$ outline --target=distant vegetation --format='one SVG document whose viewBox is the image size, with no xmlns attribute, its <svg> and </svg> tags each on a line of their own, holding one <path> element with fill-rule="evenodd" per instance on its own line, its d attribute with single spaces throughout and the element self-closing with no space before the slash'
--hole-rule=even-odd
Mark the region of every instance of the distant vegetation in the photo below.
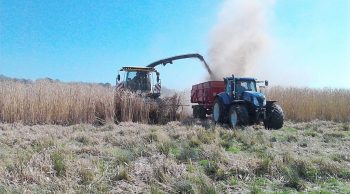
<svg viewBox="0 0 350 194">
<path fill-rule="evenodd" d="M 0 121 L 10 123 L 17 122 L 21 122 L 25 124 L 56 124 L 67 125 L 81 123 L 97 123 L 129 121 L 148 123 L 165 123 L 168 121 L 176 119 L 177 105 L 179 102 L 179 96 L 175 95 L 166 98 L 160 103 L 148 100 L 136 94 L 127 91 L 115 92 L 113 87 L 107 84 L 68 83 L 64 83 L 49 79 L 45 79 L 34 81 L 22 81 L 3 79 L 0 83 Z"/>
<path fill-rule="evenodd" d="M 2 76 L 0 79 L 0 122 L 21 122 L 25 124 L 56 124 L 67 125 L 81 123 L 98 123 L 128 121 L 147 123 L 165 123 L 172 120 L 177 120 L 184 117 L 183 112 L 180 116 L 178 104 L 191 104 L 183 101 L 190 97 L 174 94 L 166 97 L 161 101 L 157 102 L 146 99 L 137 94 L 125 91 L 121 92 L 115 92 L 113 87 L 109 84 L 68 83 L 64 83 L 57 80 L 48 79 L 43 79 L 35 81 L 16 79 L 12 79 Z M 340 89 L 324 89 L 294 88 L 272 87 L 266 91 L 268 99 L 278 100 L 283 109 L 287 120 L 298 121 L 308 121 L 317 119 L 321 120 L 344 121 L 348 121 L 350 114 L 350 90 Z"/>
<path fill-rule="evenodd" d="M 332 88 L 316 89 L 309 88 L 277 87 L 273 87 L 267 90 L 267 98 L 279 101 L 278 103 L 282 106 L 285 113 L 286 118 L 295 121 L 308 121 L 317 119 L 321 120 L 344 121 L 350 121 L 350 89 L 336 89 Z"/>
</svg>

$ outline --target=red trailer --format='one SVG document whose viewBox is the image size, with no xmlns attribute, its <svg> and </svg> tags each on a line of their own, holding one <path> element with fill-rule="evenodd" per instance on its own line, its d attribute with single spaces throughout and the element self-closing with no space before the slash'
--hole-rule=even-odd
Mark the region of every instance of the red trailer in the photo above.
<svg viewBox="0 0 350 194">
<path fill-rule="evenodd" d="M 194 105 L 192 106 L 193 110 L 193 114 L 194 118 L 206 118 L 206 114 L 212 114 L 212 109 L 215 98 L 216 95 L 225 90 L 225 85 L 224 81 L 207 81 L 209 82 L 205 82 L 197 84 L 192 86 L 191 95 L 191 103 L 196 103 L 199 105 Z"/>
</svg>

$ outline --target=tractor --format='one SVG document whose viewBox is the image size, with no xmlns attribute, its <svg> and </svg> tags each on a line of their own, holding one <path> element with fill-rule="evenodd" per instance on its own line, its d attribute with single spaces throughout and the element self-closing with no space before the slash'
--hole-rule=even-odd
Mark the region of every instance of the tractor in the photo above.
<svg viewBox="0 0 350 194">
<path fill-rule="evenodd" d="M 206 115 L 212 114 L 212 118 L 215 123 L 228 123 L 231 127 L 244 126 L 255 124 L 264 123 L 265 128 L 270 129 L 279 129 L 283 127 L 284 115 L 281 107 L 276 102 L 278 101 L 267 100 L 264 94 L 257 91 L 257 84 L 263 82 L 265 83 L 265 87 L 268 86 L 268 81 L 258 81 L 253 78 L 237 77 L 233 76 L 224 78 L 224 81 L 211 81 L 194 85 L 191 91 L 191 102 L 199 104 L 192 106 L 194 117 L 201 118 L 206 118 Z"/>
</svg>

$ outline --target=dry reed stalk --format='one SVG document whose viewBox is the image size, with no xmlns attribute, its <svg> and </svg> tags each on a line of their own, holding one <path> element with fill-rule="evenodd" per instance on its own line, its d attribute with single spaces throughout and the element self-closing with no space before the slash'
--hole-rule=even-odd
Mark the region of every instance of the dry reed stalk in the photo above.
<svg viewBox="0 0 350 194">
<path fill-rule="evenodd" d="M 10 123 L 19 122 L 26 124 L 57 124 L 66 125 L 80 123 L 87 123 L 123 121 L 129 121 L 147 123 L 165 123 L 169 121 L 181 119 L 181 112 L 179 115 L 179 105 L 183 97 L 176 95 L 157 101 L 150 100 L 129 91 L 115 91 L 113 87 L 95 84 L 73 83 L 64 83 L 47 80 L 42 80 L 31 83 L 24 83 L 13 81 L 2 80 L 0 83 L 0 122 L 6 122 Z M 345 121 L 349 121 L 350 117 L 350 90 L 325 88 L 326 89 L 296 88 L 273 87 L 266 90 L 268 99 L 278 100 L 284 111 L 287 119 L 295 121 L 308 121 L 316 119 L 322 120 Z"/>
<path fill-rule="evenodd" d="M 26 83 L 4 80 L 0 82 L 0 122 L 6 122 L 10 123 L 17 122 L 21 122 L 25 124 L 56 124 L 67 125 L 81 123 L 101 123 L 118 121 L 129 121 L 147 123 L 157 123 L 176 119 L 174 107 L 177 106 L 179 97 L 175 96 L 170 100 L 165 99 L 166 106 L 162 103 L 147 99 L 138 94 L 127 91 L 115 91 L 113 87 L 95 84 L 75 83 L 64 83 L 48 80 L 41 80 L 31 83 Z M 158 118 L 149 118 L 153 115 Z"/>
<path fill-rule="evenodd" d="M 64 125 L 78 123 L 91 123 L 95 122 L 96 112 L 103 116 L 105 121 L 113 121 L 114 115 L 113 96 L 114 92 L 112 87 L 105 87 L 95 84 L 91 84 L 71 83 L 67 84 L 58 82 L 54 82 L 46 80 L 41 80 L 33 83 L 24 83 L 9 81 L 0 81 L 0 120 L 4 122 L 22 122 L 28 124 L 60 124 Z"/>
<path fill-rule="evenodd" d="M 280 87 L 272 87 L 267 90 L 267 98 L 274 100 L 278 100 L 283 109 L 287 119 L 295 121 L 308 121 L 317 119 L 321 120 L 344 121 L 350 121 L 350 90 L 344 89 L 338 89 L 328 88 L 320 89 L 302 88 L 286 87 L 288 88 Z"/>
</svg>

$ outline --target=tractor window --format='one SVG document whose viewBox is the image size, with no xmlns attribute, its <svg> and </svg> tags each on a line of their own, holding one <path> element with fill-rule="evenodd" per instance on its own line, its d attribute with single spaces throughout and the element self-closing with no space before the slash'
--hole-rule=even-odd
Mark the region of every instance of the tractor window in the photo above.
<svg viewBox="0 0 350 194">
<path fill-rule="evenodd" d="M 237 93 L 240 93 L 246 91 L 252 91 L 256 92 L 257 91 L 256 89 L 256 85 L 254 81 L 237 81 L 236 84 L 236 89 Z"/>
<path fill-rule="evenodd" d="M 150 91 L 151 89 L 151 82 L 149 72 L 139 71 L 129 71 L 127 74 L 126 79 L 127 87 L 132 90 L 137 91 L 137 90 L 144 91 Z"/>
<path fill-rule="evenodd" d="M 131 71 L 127 72 L 127 80 L 125 81 L 129 81 L 135 78 L 136 77 L 136 73 L 138 72 L 134 72 Z"/>
</svg>

